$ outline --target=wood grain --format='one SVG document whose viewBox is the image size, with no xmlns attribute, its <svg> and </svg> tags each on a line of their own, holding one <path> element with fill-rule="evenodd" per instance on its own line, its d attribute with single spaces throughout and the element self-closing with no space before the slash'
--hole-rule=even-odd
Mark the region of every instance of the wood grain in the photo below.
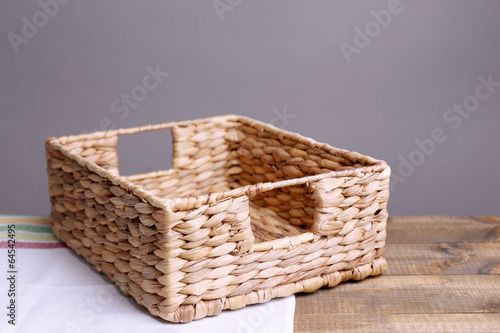
<svg viewBox="0 0 500 333">
<path fill-rule="evenodd" d="M 500 243 L 451 243 L 441 242 L 443 243 L 389 243 L 386 248 L 386 258 L 390 267 L 384 273 L 384 275 L 418 275 L 441 274 L 500 274 Z"/>
<path fill-rule="evenodd" d="M 314 298 L 314 302 L 310 302 L 307 307 L 300 307 L 296 308 L 296 314 L 305 313 L 323 314 L 327 315 L 336 314 L 403 314 L 454 313 L 495 313 L 500 311 L 500 275 L 426 275 L 424 276 L 384 276 L 376 277 L 357 282 L 346 282 L 330 290 L 322 289 L 313 294 L 298 296 L 302 299 Z"/>
<path fill-rule="evenodd" d="M 500 242 L 500 222 L 493 219 L 489 221 L 472 217 L 446 217 L 441 216 L 437 217 L 395 217 L 389 219 L 387 227 L 388 234 L 387 243 L 427 242 Z"/>
<path fill-rule="evenodd" d="M 417 332 L 415 333 L 440 332 L 469 333 L 474 332 L 498 332 L 499 326 L 499 318 L 498 314 L 471 314 L 428 314 L 424 315 L 416 314 L 386 314 L 382 315 L 376 314 L 351 315 L 347 314 L 343 315 L 337 315 L 330 321 L 324 321 L 324 315 L 307 314 L 302 316 L 303 320 L 295 323 L 295 331 L 300 332 Z"/>
<path fill-rule="evenodd" d="M 391 217 L 387 225 L 388 235 L 386 254 L 389 267 L 383 275 L 356 282 L 347 282 L 330 289 L 322 289 L 312 294 L 298 294 L 296 298 L 295 332 L 500 332 L 500 217 L 484 216 L 439 216 L 433 217 L 417 216 L 413 217 Z"/>
</svg>

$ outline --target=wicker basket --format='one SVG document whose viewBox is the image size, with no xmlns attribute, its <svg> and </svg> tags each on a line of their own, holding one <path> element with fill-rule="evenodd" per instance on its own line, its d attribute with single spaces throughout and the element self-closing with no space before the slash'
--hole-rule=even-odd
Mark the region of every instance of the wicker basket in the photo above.
<svg viewBox="0 0 500 333">
<path fill-rule="evenodd" d="M 48 139 L 46 145 L 52 223 L 55 234 L 71 248 L 111 279 L 126 295 L 130 295 L 154 315 L 172 322 L 186 322 L 219 314 L 222 310 L 239 308 L 300 292 L 311 292 L 323 286 L 331 287 L 350 279 L 358 280 L 381 273 L 387 265 L 384 257 L 390 170 L 386 162 L 336 148 L 246 117 L 230 115 L 202 119 Z M 173 140 L 173 169 L 130 176 L 119 176 L 116 147 L 119 135 L 171 128 Z"/>
</svg>

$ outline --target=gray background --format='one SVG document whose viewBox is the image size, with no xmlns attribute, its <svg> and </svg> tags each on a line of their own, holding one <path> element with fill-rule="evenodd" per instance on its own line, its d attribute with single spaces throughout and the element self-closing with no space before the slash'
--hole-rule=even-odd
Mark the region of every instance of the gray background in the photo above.
<svg viewBox="0 0 500 333">
<path fill-rule="evenodd" d="M 2 1 L 0 5 L 0 165 L 0 213 L 47 214 L 49 210 L 43 143 L 45 138 L 91 131 L 107 123 L 114 127 L 125 127 L 233 113 L 249 116 L 342 148 L 358 151 L 388 161 L 396 175 L 403 159 L 423 157 L 414 141 L 428 139 L 435 128 L 442 128 L 447 138 L 446 142 L 436 144 L 435 152 L 420 160 L 412 173 L 394 186 L 390 201 L 390 213 L 395 215 L 426 214 L 499 214 L 500 114 L 500 87 L 455 129 L 442 118 L 446 110 L 475 92 L 479 75 L 500 82 L 500 1 L 401 1 L 400 14 L 392 14 L 390 24 L 374 32 L 369 44 L 354 54 L 349 64 L 339 47 L 342 42 L 354 45 L 355 28 L 373 27 L 371 11 L 386 9 L 389 1 L 253 1 L 221 0 L 231 8 L 219 17 L 212 1 L 73 1 L 60 8 L 38 32 L 15 52 L 7 36 L 11 32 L 22 36 L 23 16 L 33 23 L 33 16 L 42 9 L 36 1 Z M 121 172 L 130 173 L 169 168 L 171 151 L 169 133 L 130 136 L 119 141 Z M 142 83 L 147 65 L 171 74 L 123 119 L 110 108 L 113 101 Z"/>
</svg>

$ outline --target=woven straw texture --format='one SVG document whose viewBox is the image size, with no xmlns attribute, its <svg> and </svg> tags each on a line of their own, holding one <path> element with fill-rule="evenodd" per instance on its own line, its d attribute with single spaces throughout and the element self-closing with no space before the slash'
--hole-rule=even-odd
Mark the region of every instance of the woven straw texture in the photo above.
<svg viewBox="0 0 500 333">
<path fill-rule="evenodd" d="M 71 248 L 111 279 L 126 295 L 130 295 L 153 314 L 171 322 L 186 322 L 219 314 L 222 310 L 239 308 L 300 292 L 311 292 L 323 286 L 331 287 L 350 279 L 358 280 L 381 273 L 387 265 L 384 259 L 390 168 L 384 161 L 333 147 L 246 117 L 230 115 L 210 118 L 47 139 L 46 146 L 52 224 L 55 234 Z M 171 129 L 173 140 L 173 169 L 130 176 L 120 176 L 116 148 L 119 136 L 147 131 Z"/>
</svg>

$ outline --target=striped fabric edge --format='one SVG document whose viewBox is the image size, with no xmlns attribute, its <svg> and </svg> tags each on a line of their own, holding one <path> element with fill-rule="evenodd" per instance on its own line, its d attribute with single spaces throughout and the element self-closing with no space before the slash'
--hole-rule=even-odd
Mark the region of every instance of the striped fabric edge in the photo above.
<svg viewBox="0 0 500 333">
<path fill-rule="evenodd" d="M 0 248 L 11 248 L 18 249 L 22 248 L 27 249 L 46 249 L 67 248 L 66 244 L 58 240 L 52 230 L 50 219 L 45 216 L 5 215 L 0 215 Z M 15 233 L 14 239 L 9 238 L 9 229 L 13 229 Z M 14 227 L 8 227 L 12 225 Z"/>
<path fill-rule="evenodd" d="M 66 244 L 62 242 L 47 243 L 35 242 L 20 242 L 16 241 L 15 244 L 14 248 L 17 249 L 23 248 L 26 249 L 50 249 L 63 248 L 67 248 Z M 0 241 L 0 249 L 4 249 L 9 248 L 9 243 L 6 241 Z"/>
</svg>

